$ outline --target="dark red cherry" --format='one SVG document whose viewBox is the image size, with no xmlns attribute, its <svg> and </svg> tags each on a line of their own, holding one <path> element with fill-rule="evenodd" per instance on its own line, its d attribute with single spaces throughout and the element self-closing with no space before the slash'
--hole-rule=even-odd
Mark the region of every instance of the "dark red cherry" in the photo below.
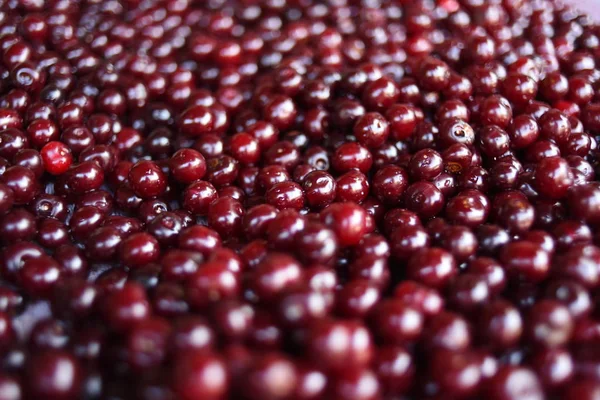
<svg viewBox="0 0 600 400">
<path fill-rule="evenodd" d="M 373 345 L 371 336 L 367 328 L 359 322 L 340 320 L 336 320 L 324 319 L 316 323 L 309 329 L 308 336 L 306 340 L 308 353 L 309 357 L 315 362 L 327 370 L 342 371 L 349 365 L 356 367 L 366 366 L 370 363 L 373 357 Z M 339 338 L 339 341 L 332 339 Z"/>
<path fill-rule="evenodd" d="M 419 250 L 410 257 L 407 267 L 407 273 L 410 278 L 427 286 L 434 288 L 442 288 L 447 285 L 450 281 L 458 272 L 455 259 L 452 255 L 443 249 L 433 247 Z"/>
<path fill-rule="evenodd" d="M 507 365 L 500 368 L 496 374 L 491 379 L 486 386 L 486 395 L 491 399 L 496 400 L 515 399 L 526 396 L 532 399 L 540 400 L 545 398 L 545 396 L 540 381 L 534 372 L 526 367 L 512 366 Z"/>
<path fill-rule="evenodd" d="M 150 316 L 150 306 L 144 288 L 138 284 L 134 283 L 126 283 L 124 286 L 111 292 L 108 296 L 104 305 L 105 314 L 108 322 L 113 329 L 120 331 L 125 331 L 129 330 L 135 326 L 137 322 L 144 320 Z"/>
<path fill-rule="evenodd" d="M 34 172 L 27 168 L 22 166 L 12 166 L 4 172 L 1 178 L 3 183 L 13 191 L 15 204 L 27 204 L 40 192 L 40 185 L 35 176 Z"/>
<path fill-rule="evenodd" d="M 149 198 L 161 195 L 165 191 L 167 184 L 166 178 L 163 172 L 156 163 L 149 161 L 140 161 L 132 166 L 129 172 L 129 181 L 132 188 L 138 196 L 145 198 Z"/>
<path fill-rule="evenodd" d="M 53 175 L 58 175 L 62 174 L 68 170 L 73 160 L 71 152 L 69 148 L 61 142 L 55 141 L 47 143 L 40 152 L 44 165 L 44 169 L 49 173 Z"/>
<path fill-rule="evenodd" d="M 214 126 L 215 122 L 214 116 L 208 108 L 200 105 L 196 105 L 185 110 L 179 117 L 179 126 L 183 134 L 192 137 L 197 137 L 211 132 Z"/>
<path fill-rule="evenodd" d="M 339 203 L 331 204 L 321 212 L 320 216 L 323 223 L 335 232 L 338 238 L 339 243 L 343 246 L 349 246 L 356 245 L 367 231 L 367 212 L 361 207 L 355 203 L 348 202 L 344 203 Z"/>
<path fill-rule="evenodd" d="M 217 400 L 224 397 L 227 393 L 229 384 L 229 375 L 224 361 L 218 356 L 208 353 L 200 351 L 183 352 L 177 359 L 176 366 L 173 372 L 173 390 L 181 399 L 190 400 L 198 398 L 204 398 L 208 400 Z"/>
<path fill-rule="evenodd" d="M 354 125 L 354 133 L 359 143 L 368 148 L 374 149 L 379 147 L 386 142 L 390 132 L 389 122 L 380 114 L 375 112 L 364 114 Z"/>
<path fill-rule="evenodd" d="M 170 171 L 174 178 L 180 182 L 185 183 L 183 184 L 191 183 L 202 178 L 206 172 L 206 162 L 203 156 L 198 151 L 191 149 L 182 149 L 173 154 L 173 155 L 169 161 Z"/>
<path fill-rule="evenodd" d="M 79 396 L 81 388 L 83 376 L 83 372 L 82 367 L 77 359 L 69 353 L 63 350 L 47 350 L 37 354 L 28 361 L 26 371 L 28 379 L 32 383 L 25 389 L 29 396 L 36 398 L 73 399 Z"/>
</svg>

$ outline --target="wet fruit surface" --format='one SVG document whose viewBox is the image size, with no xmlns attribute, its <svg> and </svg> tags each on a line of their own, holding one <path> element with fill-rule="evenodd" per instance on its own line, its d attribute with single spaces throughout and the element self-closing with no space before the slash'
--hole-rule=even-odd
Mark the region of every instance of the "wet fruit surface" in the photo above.
<svg viewBox="0 0 600 400">
<path fill-rule="evenodd" d="M 600 308 L 600 181 L 600 27 L 589 16 L 554 0 L 250 1 L 126 0 L 120 1 L 12 0 L 0 2 L 0 400 L 130 400 L 213 400 L 404 399 L 579 400 L 600 398 Z"/>
</svg>

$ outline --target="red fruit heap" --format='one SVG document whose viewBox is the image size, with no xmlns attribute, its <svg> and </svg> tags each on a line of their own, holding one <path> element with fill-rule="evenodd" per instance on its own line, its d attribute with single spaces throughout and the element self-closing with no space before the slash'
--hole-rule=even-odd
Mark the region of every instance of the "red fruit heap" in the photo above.
<svg viewBox="0 0 600 400">
<path fill-rule="evenodd" d="M 228 400 L 477 400 L 600 400 L 600 183 L 595 179 L 600 167 L 600 24 L 555 0 L 0 0 L 0 400 Z"/>
</svg>

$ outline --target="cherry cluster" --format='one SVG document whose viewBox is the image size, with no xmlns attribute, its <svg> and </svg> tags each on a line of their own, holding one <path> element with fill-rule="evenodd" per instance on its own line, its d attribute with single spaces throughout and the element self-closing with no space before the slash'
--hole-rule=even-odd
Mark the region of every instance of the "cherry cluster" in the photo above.
<svg viewBox="0 0 600 400">
<path fill-rule="evenodd" d="M 600 400 L 600 186 L 595 174 L 600 172 L 600 25 L 556 0 L 0 0 L 0 400 L 138 399 L 143 400 L 377 400 L 381 399 Z"/>
</svg>

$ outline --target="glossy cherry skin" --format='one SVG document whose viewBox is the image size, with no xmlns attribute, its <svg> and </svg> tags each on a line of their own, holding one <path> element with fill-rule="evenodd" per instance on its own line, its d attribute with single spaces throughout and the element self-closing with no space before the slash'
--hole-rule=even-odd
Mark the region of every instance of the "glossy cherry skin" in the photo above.
<svg viewBox="0 0 600 400">
<path fill-rule="evenodd" d="M 414 361 L 409 351 L 405 348 L 401 346 L 385 346 L 377 350 L 374 362 L 374 371 L 381 382 L 383 391 L 386 393 L 397 395 L 407 392 L 410 388 L 415 378 L 415 366 Z"/>
<path fill-rule="evenodd" d="M 404 344 L 409 343 L 418 339 L 422 333 L 424 322 L 423 316 L 419 311 L 404 303 L 400 299 L 396 298 L 382 301 L 374 308 L 372 316 L 374 329 L 384 342 L 390 344 Z"/>
<path fill-rule="evenodd" d="M 22 398 L 24 389 L 18 379 L 12 376 L 7 374 L 3 374 L 0 378 L 0 393 L 5 396 L 7 400 L 14 400 Z"/>
<path fill-rule="evenodd" d="M 495 400 L 515 399 L 525 395 L 531 398 L 540 400 L 544 398 L 544 393 L 538 378 L 532 370 L 522 367 L 506 366 L 501 368 L 490 381 L 487 386 L 486 395 Z M 515 382 L 513 385 L 511 382 Z"/>
<path fill-rule="evenodd" d="M 8 186 L 4 184 L 0 184 L 0 214 L 4 214 L 11 209 L 14 203 L 14 192 Z"/>
<path fill-rule="evenodd" d="M 367 231 L 367 215 L 365 210 L 361 207 L 354 203 L 346 202 L 348 203 L 336 203 L 329 206 L 322 211 L 320 215 L 322 222 L 336 233 L 340 245 L 345 246 L 356 245 Z"/>
<path fill-rule="evenodd" d="M 33 397 L 64 399 L 72 399 L 77 398 L 80 389 L 83 372 L 79 362 L 70 353 L 63 351 L 44 351 L 34 357 L 29 361 L 27 369 L 27 374 L 32 383 L 26 390 Z"/>
<path fill-rule="evenodd" d="M 375 399 L 380 398 L 380 386 L 375 374 L 371 370 L 367 369 L 362 370 L 358 369 L 351 369 L 337 376 L 333 383 L 331 394 L 334 398 L 343 399 Z"/>
<path fill-rule="evenodd" d="M 213 230 L 207 227 L 199 225 L 194 225 L 183 230 L 178 239 L 178 247 L 181 249 L 195 251 L 207 258 L 215 249 L 221 247 L 222 243 L 220 236 Z"/>
<path fill-rule="evenodd" d="M 580 283 L 572 280 L 556 280 L 551 282 L 550 282 L 545 292 L 547 298 L 556 300 L 567 306 L 572 317 L 576 319 L 582 318 L 588 315 L 591 310 L 591 303 L 589 294 Z"/>
<path fill-rule="evenodd" d="M 575 364 L 572 357 L 568 351 L 560 349 L 554 350 L 543 350 L 534 355 L 532 362 L 541 382 L 544 386 L 549 388 L 560 387 L 569 383 L 573 377 Z"/>
<path fill-rule="evenodd" d="M 297 377 L 297 383 L 294 398 L 303 399 L 308 399 L 315 398 L 325 393 L 326 389 L 327 380 L 326 376 L 319 368 L 307 363 L 307 365 L 298 365 L 296 369 Z"/>
<path fill-rule="evenodd" d="M 104 181 L 105 175 L 103 170 L 97 163 L 90 161 L 84 161 L 70 168 L 61 178 L 65 176 L 66 184 L 66 191 L 76 194 L 83 194 L 94 190 L 100 188 Z"/>
<path fill-rule="evenodd" d="M 467 396 L 478 391 L 481 377 L 480 367 L 476 355 L 467 351 L 463 352 L 440 350 L 433 355 L 432 365 L 430 366 L 432 378 L 439 384 L 441 390 L 447 393 L 451 393 L 458 396 Z M 467 375 L 470 379 L 460 379 Z"/>
<path fill-rule="evenodd" d="M 307 347 L 310 351 L 310 356 L 313 361 L 327 369 L 342 371 L 350 362 L 354 367 L 366 366 L 371 360 L 373 356 L 372 340 L 369 332 L 364 326 L 359 323 L 347 321 L 323 320 L 313 325 L 308 334 L 307 341 Z"/>
<path fill-rule="evenodd" d="M 399 299 L 405 304 L 420 312 L 426 316 L 432 316 L 441 312 L 444 306 L 444 300 L 441 295 L 437 291 L 426 286 L 410 280 L 406 280 L 395 287 L 394 296 Z"/>
<path fill-rule="evenodd" d="M 298 233 L 296 238 L 297 252 L 299 258 L 307 264 L 313 264 L 313 263 L 326 265 L 331 264 L 338 251 L 338 246 L 337 239 L 333 231 L 318 223 L 310 223 L 305 226 L 303 231 Z"/>
<path fill-rule="evenodd" d="M 236 235 L 241 232 L 242 220 L 244 210 L 240 202 L 230 197 L 221 197 L 210 204 L 208 212 L 209 220 L 209 225 L 216 231 L 223 236 Z"/>
<path fill-rule="evenodd" d="M 281 253 L 271 253 L 266 256 L 258 265 L 252 275 L 249 283 L 258 298 L 264 301 L 268 301 L 273 299 L 282 292 L 300 282 L 303 272 L 299 263 L 291 256 Z"/>
<path fill-rule="evenodd" d="M 444 206 L 444 196 L 440 190 L 432 183 L 424 181 L 420 181 L 409 186 L 404 193 L 404 200 L 407 208 L 425 218 L 432 217 L 440 213 Z"/>
<path fill-rule="evenodd" d="M 210 133 L 214 126 L 214 117 L 208 108 L 198 105 L 199 106 L 194 106 L 187 109 L 179 116 L 179 125 L 182 132 L 186 135 L 192 137 L 197 137 L 207 133 Z"/>
<path fill-rule="evenodd" d="M 13 191 L 14 199 L 15 204 L 27 204 L 40 192 L 40 186 L 33 172 L 27 168 L 20 166 L 14 166 L 7 169 L 2 176 L 2 182 Z"/>
<path fill-rule="evenodd" d="M 35 235 L 35 220 L 33 215 L 27 211 L 21 208 L 15 208 L 0 218 L 0 232 L 4 238 L 3 242 L 11 242 L 25 240 L 31 240 Z"/>
<path fill-rule="evenodd" d="M 245 375 L 244 385 L 246 388 L 246 397 L 252 400 L 256 400 L 266 398 L 283 398 L 290 397 L 293 393 L 296 387 L 297 377 L 295 366 L 289 358 L 276 352 L 270 352 L 257 356 L 250 365 L 249 369 Z M 272 376 L 274 371 L 284 379 L 274 379 Z"/>
<path fill-rule="evenodd" d="M 374 112 L 364 114 L 355 124 L 353 132 L 360 144 L 368 148 L 376 148 L 381 146 L 387 139 L 390 132 L 389 123 L 381 114 Z"/>
<path fill-rule="evenodd" d="M 567 197 L 570 210 L 573 216 L 579 219 L 582 219 L 588 222 L 594 223 L 598 220 L 595 211 L 595 207 L 596 197 L 600 188 L 593 182 L 588 184 L 578 185 L 570 188 Z"/>
<path fill-rule="evenodd" d="M 129 172 L 129 181 L 133 190 L 134 190 L 137 195 L 143 198 L 149 198 L 160 195 L 165 191 L 167 183 L 165 176 L 161 169 L 154 163 L 149 161 L 140 161 L 132 166 Z"/>
<path fill-rule="evenodd" d="M 241 132 L 234 135 L 231 139 L 229 145 L 230 149 L 229 152 L 239 161 L 244 164 L 255 164 L 261 158 L 260 147 L 258 140 L 248 133 L 244 132 Z"/>
<path fill-rule="evenodd" d="M 528 333 L 531 341 L 536 345 L 551 348 L 559 347 L 568 341 L 573 329 L 573 322 L 569 310 L 564 305 L 552 300 L 543 300 L 534 305 L 531 310 Z"/>
<path fill-rule="evenodd" d="M 440 350 L 465 350 L 470 346 L 471 340 L 470 328 L 466 320 L 459 315 L 451 312 L 444 311 L 436 315 L 429 319 L 424 332 L 424 342 L 428 348 Z"/>
<path fill-rule="evenodd" d="M 60 278 L 61 272 L 59 264 L 52 258 L 47 256 L 43 256 L 38 258 L 30 258 L 25 261 L 20 272 L 20 279 L 26 292 L 32 296 L 41 297 L 49 296 L 51 294 Z"/>
<path fill-rule="evenodd" d="M 150 314 L 150 306 L 146 296 L 145 290 L 139 284 L 129 283 L 120 288 L 110 293 L 106 301 L 104 308 L 107 319 L 113 329 L 124 331 L 131 329 L 136 323 L 147 318 Z"/>
<path fill-rule="evenodd" d="M 536 189 L 542 194 L 551 198 L 561 198 L 565 196 L 569 188 L 572 184 L 572 179 L 569 173 L 568 165 L 564 159 L 558 157 L 542 160 L 537 167 L 535 175 L 536 179 Z"/>
<path fill-rule="evenodd" d="M 530 281 L 535 282 L 542 280 L 547 276 L 550 266 L 549 255 L 537 245 L 533 243 L 525 241 L 517 241 L 509 244 L 502 249 L 500 256 L 500 260 L 506 268 L 508 274 L 514 276 L 521 276 Z"/>
<path fill-rule="evenodd" d="M 222 399 L 227 393 L 229 382 L 229 376 L 224 361 L 218 356 L 200 351 L 193 351 L 182 354 L 178 359 L 177 365 L 173 372 L 173 389 L 181 399 L 194 399 L 199 397 L 209 399 Z"/>
<path fill-rule="evenodd" d="M 169 161 L 170 171 L 174 178 L 180 182 L 187 184 L 202 178 L 206 172 L 206 162 L 203 155 L 198 151 L 191 149 L 182 149 L 173 154 L 173 155 Z"/>
<path fill-rule="evenodd" d="M 210 304 L 224 299 L 235 298 L 240 292 L 239 281 L 234 272 L 228 269 L 225 263 L 216 261 L 212 261 L 204 264 L 189 278 L 186 284 L 186 295 L 189 303 L 198 308 L 203 308 Z"/>
<path fill-rule="evenodd" d="M 455 259 L 451 254 L 440 248 L 429 248 L 419 250 L 413 254 L 409 260 L 407 267 L 408 276 L 416 281 L 424 284 L 433 288 L 441 288 L 448 284 L 451 279 L 458 273 Z"/>
<path fill-rule="evenodd" d="M 304 194 L 300 185 L 294 182 L 287 181 L 276 184 L 268 190 L 265 196 L 267 203 L 279 209 L 285 209 L 290 208 L 298 210 L 302 209 L 305 203 Z"/>
<path fill-rule="evenodd" d="M 111 8 L 97 2 L 82 5 L 64 1 L 14 0 L 3 4 L 0 25 L 0 372 L 0 399 L 308 399 L 587 399 L 599 397 L 598 370 L 600 255 L 599 137 L 600 131 L 600 35 L 592 17 L 562 2 L 461 0 L 382 2 L 200 2 L 170 1 L 157 5 L 129 1 Z"/>
<path fill-rule="evenodd" d="M 124 264 L 132 268 L 140 267 L 149 263 L 156 261 L 160 256 L 160 247 L 156 238 L 148 233 L 136 233 L 124 239 L 120 246 L 120 258 L 123 263 Z"/>
<path fill-rule="evenodd" d="M 49 173 L 55 175 L 59 175 L 67 171 L 72 162 L 72 157 L 70 149 L 61 142 L 48 142 L 42 149 L 40 153 L 44 164 L 44 169 Z"/>
<path fill-rule="evenodd" d="M 484 306 L 482 317 L 480 321 L 479 335 L 481 342 L 493 348 L 500 349 L 507 349 L 517 344 L 523 334 L 524 324 L 523 319 L 518 309 L 517 309 L 508 302 L 501 300 L 490 303 Z"/>
<path fill-rule="evenodd" d="M 372 186 L 375 196 L 381 201 L 385 203 L 394 205 L 398 203 L 407 186 L 408 176 L 404 169 L 391 165 L 389 166 L 385 166 L 377 171 L 373 178 Z"/>
<path fill-rule="evenodd" d="M 431 149 L 423 149 L 413 155 L 409 165 L 409 171 L 413 179 L 418 180 L 430 180 L 434 178 L 442 172 L 443 165 L 443 161 L 440 154 Z"/>
<path fill-rule="evenodd" d="M 370 313 L 381 297 L 379 288 L 365 279 L 357 279 L 350 282 L 336 293 L 336 308 L 340 315 L 351 317 L 365 317 Z"/>
<path fill-rule="evenodd" d="M 348 142 L 342 145 L 336 150 L 331 163 L 338 172 L 346 172 L 354 168 L 359 170 L 364 173 L 369 171 L 373 163 L 372 155 L 366 148 L 357 143 Z"/>
<path fill-rule="evenodd" d="M 213 185 L 207 181 L 199 180 L 189 185 L 185 190 L 183 194 L 182 205 L 184 209 L 190 212 L 194 215 L 204 215 L 208 214 L 210 204 L 219 197 L 217 191 Z"/>
</svg>

